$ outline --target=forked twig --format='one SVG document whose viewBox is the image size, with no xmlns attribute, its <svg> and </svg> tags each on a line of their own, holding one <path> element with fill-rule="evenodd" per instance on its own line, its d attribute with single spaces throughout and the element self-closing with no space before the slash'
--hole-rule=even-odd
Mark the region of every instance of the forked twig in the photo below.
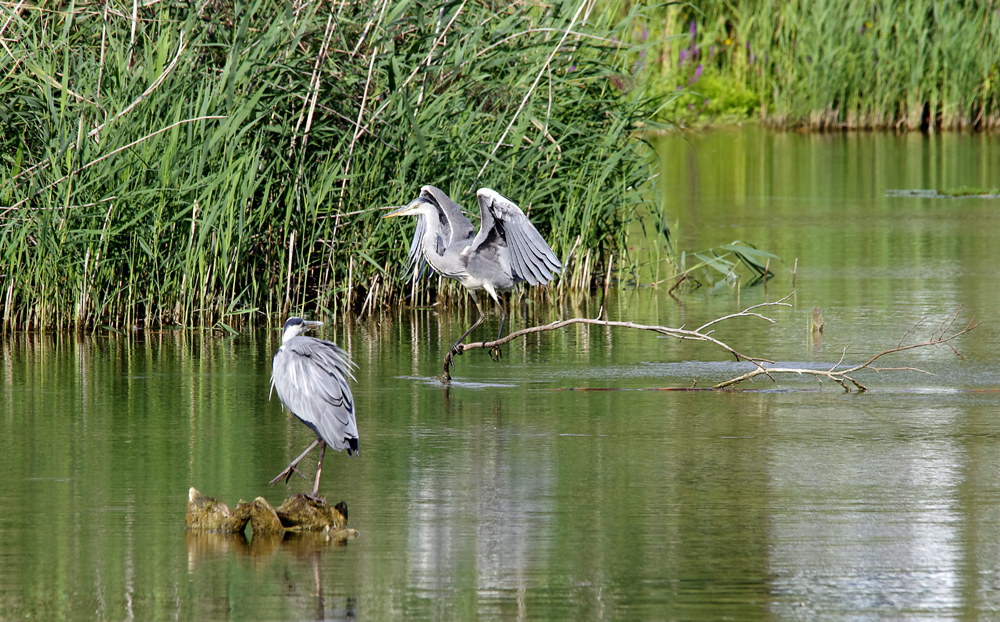
<svg viewBox="0 0 1000 622">
<path fill-rule="evenodd" d="M 557 321 L 544 325 L 521 329 L 494 341 L 473 342 L 459 345 L 457 355 L 466 351 L 483 348 L 494 352 L 501 346 L 520 337 L 545 331 L 555 330 L 575 324 L 580 324 L 627 328 L 655 332 L 662 335 L 682 340 L 703 341 L 711 343 L 725 350 L 734 356 L 737 361 L 746 360 L 755 363 L 759 367 L 764 363 L 775 364 L 771 360 L 745 355 L 723 342 L 706 333 L 700 332 L 701 328 L 726 320 L 742 317 L 756 317 L 774 324 L 773 320 L 750 310 L 770 306 L 780 306 L 791 307 L 789 303 L 783 302 L 788 296 L 778 301 L 758 304 L 741 311 L 713 321 L 696 330 L 690 330 L 653 325 L 638 324 L 630 321 L 613 321 L 596 318 L 573 318 Z M 450 381 L 449 367 L 453 357 L 452 352 L 449 351 L 445 358 L 442 381 L 446 383 Z"/>
<path fill-rule="evenodd" d="M 848 382 L 854 385 L 861 393 L 869 389 L 854 378 L 853 374 L 863 370 L 876 372 L 891 371 L 908 371 L 926 374 L 932 373 L 925 370 L 913 367 L 877 367 L 872 364 L 884 356 L 912 349 L 943 345 L 949 347 L 958 357 L 965 358 L 950 342 L 980 326 L 973 317 L 962 330 L 949 333 L 961 309 L 961 305 L 958 310 L 940 325 L 926 341 L 902 346 L 903 340 L 926 321 L 922 319 L 905 332 L 900 342 L 896 347 L 879 352 L 863 363 L 841 369 L 838 369 L 846 356 L 846 348 L 837 364 L 826 370 L 766 367 L 757 362 L 757 368 L 738 377 L 713 385 L 717 389 L 726 388 L 763 374 L 770 376 L 775 373 L 794 373 L 800 375 L 811 375 L 820 380 L 825 378 L 835 381 L 849 391 Z"/>
<path fill-rule="evenodd" d="M 445 358 L 442 382 L 447 384 L 451 379 L 449 370 L 454 354 L 461 354 L 468 350 L 488 349 L 493 357 L 501 346 L 523 336 L 541 332 L 555 330 L 575 324 L 579 324 L 626 328 L 653 332 L 678 339 L 709 342 L 732 354 L 739 361 L 744 360 L 754 364 L 755 368 L 741 375 L 713 385 L 711 390 L 725 389 L 762 375 L 774 380 L 776 374 L 793 374 L 831 380 L 844 387 L 845 391 L 850 392 L 852 384 L 860 393 L 869 389 L 854 377 L 856 373 L 864 370 L 876 372 L 891 371 L 908 371 L 926 374 L 931 373 L 915 367 L 877 367 L 873 364 L 884 356 L 918 348 L 947 345 L 958 356 L 964 358 L 951 342 L 979 326 L 974 317 L 960 330 L 954 331 L 953 326 L 961 310 L 961 306 L 932 332 L 928 339 L 919 343 L 903 345 L 907 337 L 925 323 L 923 318 L 906 331 L 896 347 L 878 352 L 863 363 L 841 368 L 846 357 L 847 347 L 843 350 L 837 363 L 827 369 L 815 369 L 774 366 L 775 362 L 767 359 L 746 355 L 725 343 L 711 336 L 712 331 L 705 332 L 706 328 L 727 320 L 743 317 L 754 317 L 772 323 L 776 321 L 754 311 L 763 307 L 780 306 L 791 307 L 786 301 L 792 293 L 777 301 L 753 305 L 739 312 L 715 319 L 693 330 L 652 325 L 638 324 L 634 322 L 602 320 L 603 307 L 597 318 L 572 318 L 553 322 L 516 331 L 494 341 L 473 342 L 459 345 L 455 353 L 449 351 Z"/>
</svg>

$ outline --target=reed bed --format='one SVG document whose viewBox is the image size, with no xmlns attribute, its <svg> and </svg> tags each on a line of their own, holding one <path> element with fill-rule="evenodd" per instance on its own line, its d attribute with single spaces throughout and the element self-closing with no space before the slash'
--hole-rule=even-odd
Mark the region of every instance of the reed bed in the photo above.
<svg viewBox="0 0 1000 622">
<path fill-rule="evenodd" d="M 647 190 L 653 155 L 636 131 L 650 125 L 652 104 L 634 84 L 625 31 L 640 11 L 596 10 L 591 2 L 501 5 L 465 2 L 279 2 L 275 0 L 135 3 L 0 3 L 0 285 L 4 331 L 189 326 L 236 327 L 273 321 L 290 314 L 376 313 L 400 304 L 423 304 L 455 294 L 434 278 L 411 284 L 400 275 L 413 224 L 379 220 L 384 208 L 406 204 L 427 183 L 440 187 L 476 215 L 475 190 L 486 185 L 512 197 L 529 215 L 566 265 L 565 276 L 552 287 L 587 289 L 601 283 L 613 260 L 628 263 L 628 224 L 646 213 L 654 223 L 666 222 Z"/>
<path fill-rule="evenodd" d="M 783 128 L 832 129 L 959 130 L 1000 130 L 1000 7 L 994 2 L 943 3 L 938 0 L 817 0 L 813 2 L 765 0 L 738 2 L 709 0 L 692 5 L 677 5 L 662 11 L 644 27 L 663 40 L 657 62 L 650 65 L 666 93 L 682 87 L 684 95 L 665 111 L 676 119 L 711 121 L 729 114 L 745 117 L 758 115 L 766 124 Z"/>
</svg>

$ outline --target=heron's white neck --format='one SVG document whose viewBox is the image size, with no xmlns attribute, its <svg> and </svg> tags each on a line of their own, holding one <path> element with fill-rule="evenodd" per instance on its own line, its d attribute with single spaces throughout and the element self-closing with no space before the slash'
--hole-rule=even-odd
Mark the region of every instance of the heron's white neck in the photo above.
<svg viewBox="0 0 1000 622">
<path fill-rule="evenodd" d="M 425 256 L 432 254 L 437 255 L 437 250 L 435 246 L 435 242 L 438 235 L 442 234 L 442 229 L 438 211 L 436 207 L 428 205 L 428 209 L 422 210 L 421 215 L 428 220 L 421 241 Z M 446 246 L 449 240 L 443 240 Z"/>
</svg>

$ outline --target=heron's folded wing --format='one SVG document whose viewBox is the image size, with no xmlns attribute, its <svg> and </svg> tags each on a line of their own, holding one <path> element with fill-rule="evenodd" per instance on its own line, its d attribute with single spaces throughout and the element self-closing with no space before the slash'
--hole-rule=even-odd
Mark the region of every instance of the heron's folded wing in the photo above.
<svg viewBox="0 0 1000 622">
<path fill-rule="evenodd" d="M 354 380 L 352 370 L 355 366 L 347 354 L 332 342 L 308 338 L 296 338 L 283 345 L 274 356 L 273 363 L 272 382 L 282 402 L 300 419 L 308 425 L 334 449 L 343 449 L 345 437 L 358 438 L 353 397 L 347 379 Z M 280 370 L 280 374 L 273 373 Z"/>
</svg>

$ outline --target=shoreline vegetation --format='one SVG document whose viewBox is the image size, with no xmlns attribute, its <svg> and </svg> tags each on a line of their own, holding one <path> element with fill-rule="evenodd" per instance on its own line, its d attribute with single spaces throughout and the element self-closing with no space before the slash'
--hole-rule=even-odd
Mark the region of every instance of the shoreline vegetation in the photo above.
<svg viewBox="0 0 1000 622">
<path fill-rule="evenodd" d="M 341 3 L 209 0 L 202 3 L 101 4 L 1 2 L 0 11 L 0 303 L 4 331 L 207 326 L 226 330 L 281 321 L 288 313 L 374 315 L 397 305 L 421 306 L 465 300 L 462 290 L 435 277 L 414 284 L 401 278 L 413 227 L 379 219 L 385 210 L 411 201 L 424 183 L 437 185 L 475 216 L 475 189 L 488 186 L 518 202 L 566 266 L 558 281 L 531 296 L 584 295 L 614 281 L 632 284 L 642 262 L 669 260 L 684 273 L 684 255 L 670 247 L 669 221 L 655 192 L 653 134 L 691 126 L 753 121 L 784 129 L 1000 130 L 1000 6 L 976 4 L 946 12 L 930 1 L 905 4 L 823 0 L 814 3 L 718 2 L 650 7 L 614 2 L 496 5 L 463 0 L 427 5 L 401 0 Z M 767 275 L 766 252 L 738 248 L 733 263 Z M 649 258 L 638 256 L 627 232 L 641 231 L 654 248 Z"/>
<path fill-rule="evenodd" d="M 526 212 L 566 266 L 555 288 L 586 291 L 615 265 L 628 265 L 627 232 L 637 217 L 667 241 L 666 221 L 647 191 L 656 157 L 638 132 L 649 124 L 652 103 L 629 77 L 624 30 L 638 14 L 595 8 L 592 2 L 500 7 L 465 1 L 426 5 L 405 1 L 326 3 L 210 0 L 199 4 L 3 4 L 0 108 L 0 243 L 4 331 L 195 326 L 227 328 L 278 321 L 292 311 L 324 317 L 338 313 L 374 314 L 400 304 L 429 304 L 461 293 L 433 278 L 414 285 L 401 279 L 413 226 L 379 219 L 385 210 L 413 200 L 423 184 L 435 184 L 471 212 L 477 188 L 489 187 L 509 196 Z"/>
<path fill-rule="evenodd" d="M 654 19 L 639 23 L 631 31 L 634 41 L 659 40 L 649 56 L 651 80 L 661 94 L 675 96 L 661 110 L 662 117 L 683 125 L 700 125 L 756 119 L 768 127 L 789 130 L 995 131 L 1000 130 L 1000 5 L 994 2 L 959 2 L 945 5 L 935 0 L 818 0 L 811 2 L 741 1 L 708 0 L 694 4 L 677 4 L 661 9 Z"/>
</svg>

